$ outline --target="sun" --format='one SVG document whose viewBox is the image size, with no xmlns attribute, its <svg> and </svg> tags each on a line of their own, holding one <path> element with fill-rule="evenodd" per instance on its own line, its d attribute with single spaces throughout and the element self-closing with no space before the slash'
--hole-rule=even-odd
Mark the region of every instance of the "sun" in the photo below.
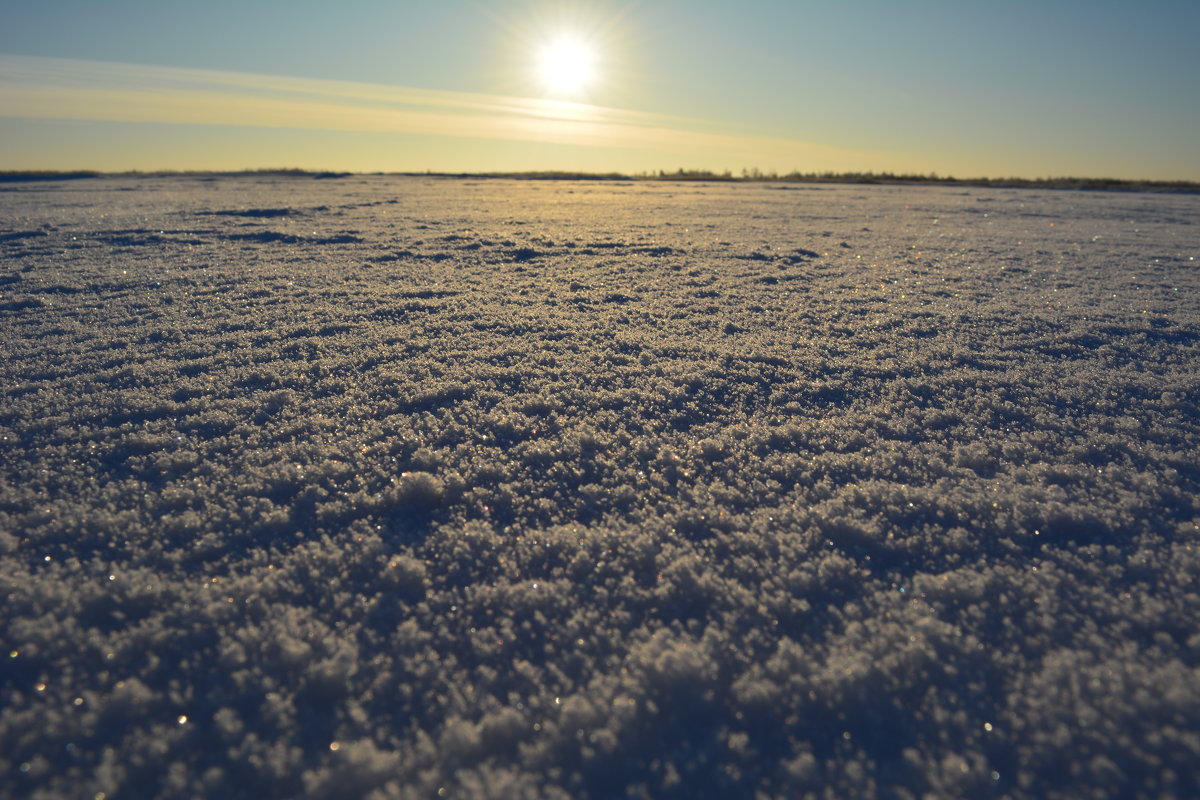
<svg viewBox="0 0 1200 800">
<path fill-rule="evenodd" d="M 544 43 L 537 54 L 536 69 L 538 77 L 543 87 L 550 95 L 558 97 L 576 97 L 584 93 L 596 80 L 596 54 L 594 48 L 586 41 L 574 35 L 562 34 Z"/>
</svg>

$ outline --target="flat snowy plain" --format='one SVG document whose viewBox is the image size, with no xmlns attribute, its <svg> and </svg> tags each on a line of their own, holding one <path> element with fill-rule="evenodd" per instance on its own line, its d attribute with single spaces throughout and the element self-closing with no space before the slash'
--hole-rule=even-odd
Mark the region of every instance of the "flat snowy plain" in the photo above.
<svg viewBox="0 0 1200 800">
<path fill-rule="evenodd" d="M 1200 795 L 1200 195 L 904 186 L 551 182 L 388 177 L 181 176 L 0 184 L 0 797 L 368 797 L 1195 797 Z"/>
</svg>

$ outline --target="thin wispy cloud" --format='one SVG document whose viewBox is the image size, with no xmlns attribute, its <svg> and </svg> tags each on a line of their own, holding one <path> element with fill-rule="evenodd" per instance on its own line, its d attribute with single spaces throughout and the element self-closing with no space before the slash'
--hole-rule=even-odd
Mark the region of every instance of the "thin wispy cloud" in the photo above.
<svg viewBox="0 0 1200 800">
<path fill-rule="evenodd" d="M 833 164 L 851 168 L 880 154 L 722 129 L 702 120 L 561 101 L 328 80 L 294 78 L 232 72 L 0 54 L 0 117 L 261 127 L 356 132 L 382 132 L 658 151 L 665 153 L 726 158 L 748 164 L 794 159 L 799 163 Z"/>
</svg>

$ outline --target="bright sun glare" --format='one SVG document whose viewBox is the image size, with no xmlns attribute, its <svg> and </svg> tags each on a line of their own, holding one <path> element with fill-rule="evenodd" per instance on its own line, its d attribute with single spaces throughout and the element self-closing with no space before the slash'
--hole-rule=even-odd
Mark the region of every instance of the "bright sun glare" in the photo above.
<svg viewBox="0 0 1200 800">
<path fill-rule="evenodd" d="M 576 96 L 588 88 L 595 79 L 595 55 L 592 49 L 587 43 L 576 37 L 563 35 L 545 44 L 538 54 L 537 71 L 541 81 L 547 91 L 557 96 Z"/>
</svg>

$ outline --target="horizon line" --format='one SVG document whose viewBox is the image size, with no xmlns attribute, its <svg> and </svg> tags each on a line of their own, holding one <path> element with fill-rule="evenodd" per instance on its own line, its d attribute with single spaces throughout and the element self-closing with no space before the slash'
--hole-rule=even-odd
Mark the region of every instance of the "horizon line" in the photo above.
<svg viewBox="0 0 1200 800">
<path fill-rule="evenodd" d="M 327 179 L 360 176 L 426 177 L 480 179 L 705 182 L 741 183 L 878 183 L 1017 187 L 1111 189 L 1165 189 L 1200 191 L 1200 181 L 1181 179 L 1137 179 L 1080 176 L 1008 177 L 978 176 L 963 178 L 935 173 L 898 173 L 890 171 L 821 171 L 780 173 L 749 168 L 736 175 L 731 170 L 684 169 L 631 172 L 563 170 L 466 171 L 448 170 L 387 170 L 373 171 L 327 170 L 288 167 L 231 169 L 92 170 L 0 169 L 0 182 L 25 182 L 114 177 L 259 176 L 300 177 Z"/>
</svg>

